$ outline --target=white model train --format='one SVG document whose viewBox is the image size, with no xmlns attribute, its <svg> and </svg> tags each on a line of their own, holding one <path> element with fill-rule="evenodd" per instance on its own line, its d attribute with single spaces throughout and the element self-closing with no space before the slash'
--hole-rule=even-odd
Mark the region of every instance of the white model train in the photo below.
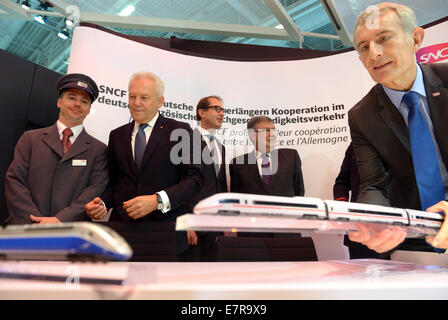
<svg viewBox="0 0 448 320">
<path fill-rule="evenodd" d="M 439 213 L 434 213 L 423 211 L 357 203 L 327 200 L 322 200 L 318 198 L 302 197 L 287 197 L 234 193 L 220 193 L 209 197 L 201 201 L 195 206 L 193 210 L 195 214 L 260 216 L 266 216 L 305 219 L 318 219 L 334 221 L 355 222 L 365 222 L 418 227 L 426 227 L 435 229 L 439 229 L 444 220 L 444 216 Z"/>
<path fill-rule="evenodd" d="M 126 241 L 116 232 L 108 227 L 96 223 L 82 222 L 74 222 L 72 223 L 51 224 L 13 225 L 0 229 L 0 255 L 3 259 L 40 260 L 57 260 L 90 261 L 127 260 L 132 257 L 132 250 Z"/>
</svg>

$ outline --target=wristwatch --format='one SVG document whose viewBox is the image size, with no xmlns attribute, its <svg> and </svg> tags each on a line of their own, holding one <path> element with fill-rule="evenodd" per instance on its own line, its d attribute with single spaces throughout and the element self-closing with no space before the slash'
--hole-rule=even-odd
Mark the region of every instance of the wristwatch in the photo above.
<svg viewBox="0 0 448 320">
<path fill-rule="evenodd" d="M 157 202 L 157 210 L 162 210 L 164 207 L 163 202 L 161 196 L 157 193 L 156 192 Z"/>
</svg>

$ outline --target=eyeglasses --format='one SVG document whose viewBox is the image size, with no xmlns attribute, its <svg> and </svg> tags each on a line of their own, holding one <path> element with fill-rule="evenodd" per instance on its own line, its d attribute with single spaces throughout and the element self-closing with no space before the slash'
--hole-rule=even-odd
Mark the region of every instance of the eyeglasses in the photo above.
<svg viewBox="0 0 448 320">
<path fill-rule="evenodd" d="M 277 135 L 278 131 L 278 129 L 274 128 L 268 128 L 264 129 L 253 129 L 255 133 L 260 134 L 266 134 L 273 135 Z"/>
<path fill-rule="evenodd" d="M 225 112 L 224 108 L 216 105 L 214 106 L 206 106 L 199 108 L 202 109 L 208 109 L 213 108 L 217 111 L 216 112 L 220 113 L 221 112 L 225 113 Z"/>
</svg>

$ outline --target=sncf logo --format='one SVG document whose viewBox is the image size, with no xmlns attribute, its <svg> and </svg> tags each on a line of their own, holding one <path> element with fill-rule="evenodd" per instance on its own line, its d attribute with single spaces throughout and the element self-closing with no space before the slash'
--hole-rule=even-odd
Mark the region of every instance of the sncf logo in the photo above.
<svg viewBox="0 0 448 320">
<path fill-rule="evenodd" d="M 416 53 L 418 63 L 432 63 L 448 59 L 448 43 L 443 43 L 441 44 L 433 45 L 428 47 L 422 48 Z"/>
</svg>

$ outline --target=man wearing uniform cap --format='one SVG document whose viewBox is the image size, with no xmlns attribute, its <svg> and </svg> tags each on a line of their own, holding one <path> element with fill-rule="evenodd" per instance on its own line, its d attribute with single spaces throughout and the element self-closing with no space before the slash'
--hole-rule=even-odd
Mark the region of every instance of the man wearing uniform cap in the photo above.
<svg viewBox="0 0 448 320">
<path fill-rule="evenodd" d="M 16 146 L 13 160 L 6 174 L 5 185 L 5 196 L 12 224 L 45 223 L 53 223 L 86 220 L 84 205 L 92 198 L 100 194 L 105 190 L 108 180 L 106 145 L 89 135 L 83 127 L 83 122 L 90 110 L 91 104 L 98 96 L 98 88 L 95 82 L 85 74 L 68 74 L 60 78 L 56 84 L 56 88 L 59 92 L 60 96 L 57 101 L 57 105 L 60 110 L 59 118 L 54 125 L 41 129 L 26 131 L 19 140 Z"/>
</svg>

